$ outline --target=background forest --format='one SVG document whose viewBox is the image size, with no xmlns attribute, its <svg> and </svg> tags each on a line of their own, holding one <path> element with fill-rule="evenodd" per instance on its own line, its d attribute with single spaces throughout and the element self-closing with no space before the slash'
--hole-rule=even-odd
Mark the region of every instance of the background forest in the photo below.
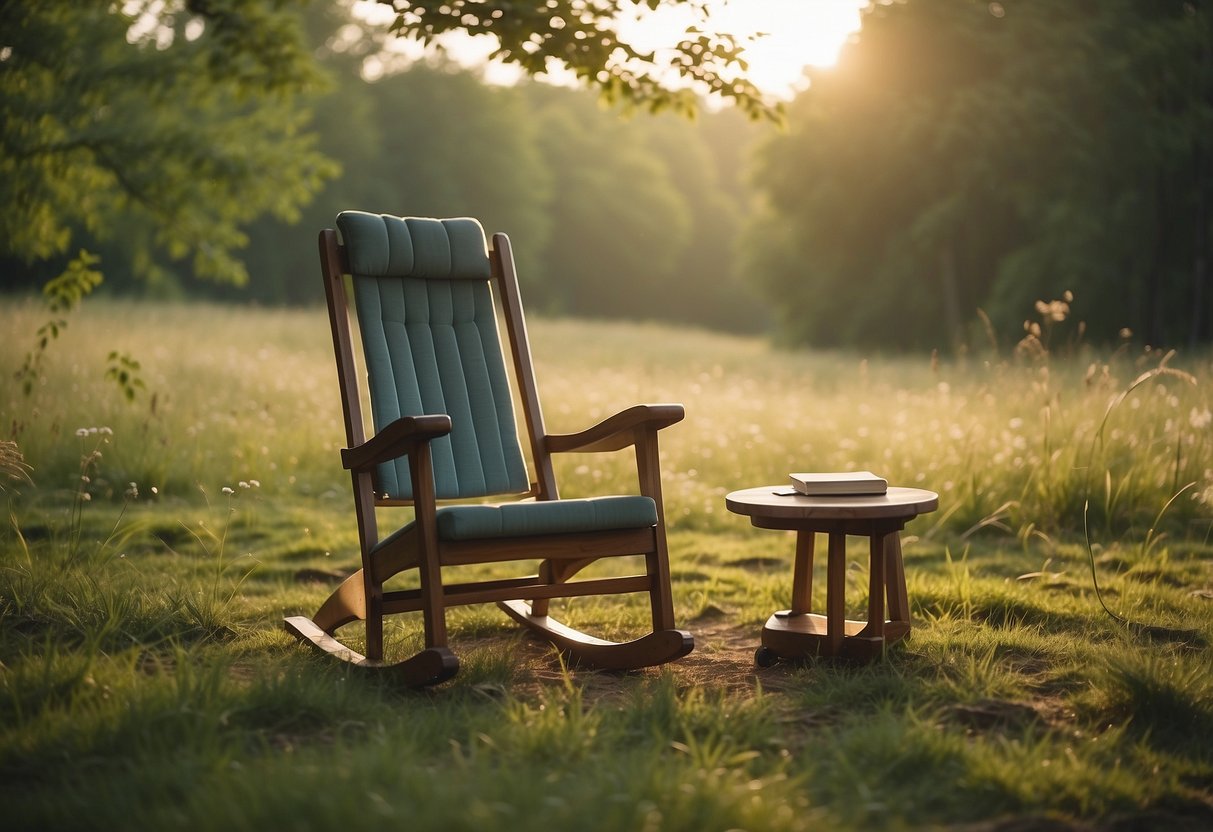
<svg viewBox="0 0 1213 832">
<path fill-rule="evenodd" d="M 1072 294 L 1088 340 L 1113 343 L 1126 328 L 1147 344 L 1173 346 L 1209 342 L 1213 305 L 1209 259 L 1213 176 L 1213 31 L 1206 3 L 1169 0 L 1047 3 L 916 0 L 872 5 L 836 67 L 812 70 L 808 86 L 787 106 L 785 129 L 708 107 L 697 120 L 639 112 L 624 120 L 589 92 L 534 83 L 496 87 L 450 65 L 393 61 L 383 48 L 391 35 L 353 17 L 349 3 L 231 3 L 227 17 L 208 11 L 209 30 L 180 13 L 173 32 L 140 32 L 104 4 L 4 4 L 5 47 L 0 52 L 0 191 L 12 210 L 0 237 L 5 288 L 31 290 L 58 272 L 80 246 L 100 253 L 108 291 L 165 297 L 200 296 L 266 304 L 303 304 L 318 301 L 313 235 L 345 207 L 424 215 L 473 215 L 513 237 L 531 308 L 551 314 L 674 321 L 742 332 L 768 331 L 789 344 L 946 350 L 1015 343 L 1035 302 Z"/>
</svg>

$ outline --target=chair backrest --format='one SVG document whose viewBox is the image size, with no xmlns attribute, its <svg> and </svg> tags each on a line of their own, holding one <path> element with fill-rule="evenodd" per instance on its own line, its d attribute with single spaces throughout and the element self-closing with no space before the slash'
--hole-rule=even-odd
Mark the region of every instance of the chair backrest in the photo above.
<svg viewBox="0 0 1213 832">
<path fill-rule="evenodd" d="M 477 220 L 408 218 L 351 211 L 340 213 L 336 222 L 345 245 L 368 378 L 373 425 L 376 432 L 403 415 L 449 414 L 452 432 L 431 444 L 436 496 L 443 499 L 526 492 L 531 485 L 519 441 L 510 386 L 499 337 L 490 281 L 492 272 L 484 231 Z M 392 499 L 412 499 L 411 483 L 405 458 L 378 466 L 375 491 Z"/>
</svg>

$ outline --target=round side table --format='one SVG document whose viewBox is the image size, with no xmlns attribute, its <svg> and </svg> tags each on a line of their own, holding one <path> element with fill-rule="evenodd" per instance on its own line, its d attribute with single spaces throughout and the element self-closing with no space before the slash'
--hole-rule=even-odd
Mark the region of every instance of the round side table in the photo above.
<svg viewBox="0 0 1213 832">
<path fill-rule="evenodd" d="M 884 647 L 907 636 L 911 627 L 899 533 L 910 519 L 938 508 L 938 494 L 917 488 L 889 487 L 886 494 L 875 496 L 822 496 L 788 495 L 789 487 L 768 485 L 732 492 L 725 497 L 727 510 L 750 518 L 754 527 L 797 531 L 791 609 L 777 611 L 765 623 L 755 661 L 765 667 L 780 659 L 798 659 L 816 655 L 868 661 L 881 653 Z M 869 537 L 870 572 L 867 622 L 844 619 L 845 565 L 845 540 L 847 535 Z M 815 534 L 820 532 L 828 535 L 826 615 L 810 612 Z"/>
</svg>

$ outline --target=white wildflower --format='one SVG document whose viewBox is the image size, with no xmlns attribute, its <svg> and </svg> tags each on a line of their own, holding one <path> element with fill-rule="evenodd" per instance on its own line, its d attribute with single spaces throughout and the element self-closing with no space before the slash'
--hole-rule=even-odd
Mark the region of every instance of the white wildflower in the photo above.
<svg viewBox="0 0 1213 832">
<path fill-rule="evenodd" d="M 1213 413 L 1207 407 L 1202 410 L 1193 407 L 1190 412 L 1189 417 L 1189 421 L 1192 427 L 1198 429 L 1203 429 L 1213 423 Z"/>
<path fill-rule="evenodd" d="M 232 495 L 235 493 L 233 489 L 226 486 L 222 488 L 222 493 L 226 495 Z"/>
</svg>

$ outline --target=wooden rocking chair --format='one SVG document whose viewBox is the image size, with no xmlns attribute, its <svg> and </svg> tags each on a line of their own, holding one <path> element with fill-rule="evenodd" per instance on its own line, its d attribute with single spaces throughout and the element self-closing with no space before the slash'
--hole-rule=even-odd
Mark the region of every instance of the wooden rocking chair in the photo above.
<svg viewBox="0 0 1213 832">
<path fill-rule="evenodd" d="M 658 431 L 684 418 L 679 404 L 636 405 L 576 434 L 548 435 L 540 409 L 510 244 L 505 234 L 494 234 L 491 253 L 477 220 L 404 218 L 346 211 L 336 218 L 344 245 L 331 228 L 321 232 L 319 243 L 349 446 L 340 453 L 345 468 L 351 471 L 363 566 L 340 585 L 312 618 L 297 616 L 284 619 L 287 630 L 323 651 L 362 667 L 391 667 L 408 686 L 434 685 L 456 674 L 459 662 L 448 646 L 445 612 L 449 606 L 492 602 L 579 662 L 607 669 L 628 669 L 666 663 L 692 651 L 693 637 L 675 628 L 659 468 Z M 625 644 L 593 638 L 548 616 L 549 599 L 630 592 L 647 592 L 651 604 L 652 632 Z M 553 453 L 614 451 L 635 448 L 640 494 L 560 500 L 550 458 Z M 423 613 L 425 649 L 395 665 L 383 662 L 383 616 L 412 611 Z M 443 567 L 538 559 L 538 575 L 447 584 Z M 375 435 L 365 438 L 345 278 L 350 276 L 368 380 Z M 536 477 L 530 481 L 518 435 L 512 394 L 496 320 L 495 297 L 500 304 Z M 599 558 L 644 555 L 645 574 L 572 581 L 574 575 Z M 376 506 L 413 505 L 415 520 L 382 538 L 377 530 Z M 365 657 L 334 639 L 335 630 L 358 619 L 366 622 Z M 384 585 L 393 575 L 417 568 L 420 588 L 385 592 Z M 501 494 L 519 498 L 503 504 L 448 504 Z"/>
</svg>

